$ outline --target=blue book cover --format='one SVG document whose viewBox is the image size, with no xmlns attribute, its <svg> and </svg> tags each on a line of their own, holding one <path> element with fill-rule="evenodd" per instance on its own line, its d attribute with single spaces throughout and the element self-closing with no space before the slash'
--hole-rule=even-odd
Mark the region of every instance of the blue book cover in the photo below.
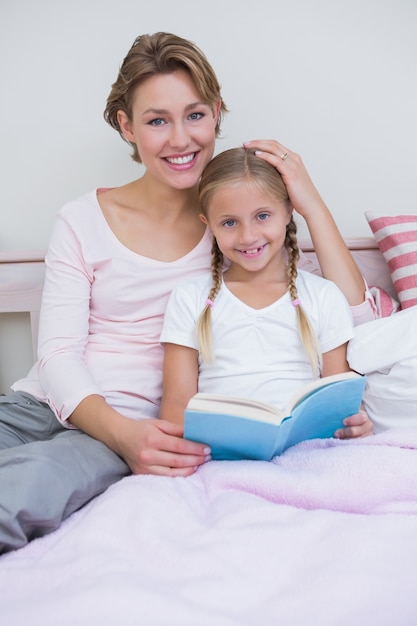
<svg viewBox="0 0 417 626">
<path fill-rule="evenodd" d="M 332 437 L 335 431 L 343 425 L 343 419 L 359 411 L 367 377 L 352 372 L 326 377 L 312 383 L 299 392 L 283 414 L 275 407 L 251 400 L 208 394 L 197 394 L 190 401 L 186 409 L 184 419 L 184 438 L 204 443 L 210 446 L 213 460 L 238 460 L 242 459 L 269 460 L 285 451 L 289 447 L 305 440 Z"/>
</svg>

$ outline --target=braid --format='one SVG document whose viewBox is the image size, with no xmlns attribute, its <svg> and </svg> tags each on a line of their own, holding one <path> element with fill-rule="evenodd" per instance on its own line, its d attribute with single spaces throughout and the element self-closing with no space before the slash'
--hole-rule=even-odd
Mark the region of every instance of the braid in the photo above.
<svg viewBox="0 0 417 626">
<path fill-rule="evenodd" d="M 284 243 L 288 257 L 288 288 L 291 300 L 295 306 L 296 310 L 297 323 L 300 335 L 315 375 L 319 374 L 322 358 L 320 346 L 315 332 L 307 315 L 298 300 L 298 294 L 296 284 L 296 279 L 298 274 L 297 265 L 299 258 L 299 249 L 296 235 L 297 227 L 292 217 L 287 227 L 286 238 Z"/>
<path fill-rule="evenodd" d="M 221 288 L 223 275 L 223 255 L 219 248 L 215 239 L 213 239 L 211 268 L 212 276 L 212 283 L 207 302 L 197 322 L 197 334 L 198 342 L 203 360 L 212 361 L 213 359 L 212 332 L 211 329 L 211 310 L 212 304 L 215 300 Z"/>
<path fill-rule="evenodd" d="M 297 227 L 293 218 L 292 217 L 288 225 L 287 224 L 286 236 L 284 244 L 288 257 L 288 267 L 287 271 L 288 279 L 288 288 L 292 302 L 297 299 L 296 279 L 298 274 L 297 266 L 299 258 L 299 250 L 296 235 Z"/>
</svg>

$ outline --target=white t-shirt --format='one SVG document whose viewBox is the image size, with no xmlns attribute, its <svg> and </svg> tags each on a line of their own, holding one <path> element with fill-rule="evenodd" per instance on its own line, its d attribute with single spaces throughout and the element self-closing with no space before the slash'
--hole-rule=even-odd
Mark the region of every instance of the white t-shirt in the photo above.
<svg viewBox="0 0 417 626">
<path fill-rule="evenodd" d="M 302 386 L 313 380 L 313 372 L 298 332 L 295 309 L 288 293 L 271 305 L 257 311 L 241 301 L 223 284 L 211 310 L 215 363 L 205 363 L 199 357 L 199 391 L 253 398 L 276 405 L 282 409 L 293 394 Z M 298 296 L 315 330 L 323 353 L 333 349 L 346 342 L 353 336 L 352 315 L 345 297 L 333 283 L 315 275 L 299 270 L 297 281 Z M 197 350 L 196 323 L 205 305 L 211 284 L 211 275 L 199 277 L 177 287 L 170 296 L 165 315 L 161 341 L 186 346 Z"/>
</svg>

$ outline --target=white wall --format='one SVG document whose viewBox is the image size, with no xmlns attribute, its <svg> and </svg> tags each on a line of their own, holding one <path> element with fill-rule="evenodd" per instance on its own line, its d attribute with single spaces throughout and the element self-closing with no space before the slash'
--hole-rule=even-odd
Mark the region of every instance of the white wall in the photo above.
<svg viewBox="0 0 417 626">
<path fill-rule="evenodd" d="M 133 0 L 2 0 L 0 11 L 0 52 L 2 96 L 0 100 L 1 210 L 0 249 L 46 248 L 54 214 L 63 203 L 95 186 L 120 184 L 138 175 L 138 169 L 129 158 L 129 148 L 101 118 L 105 100 L 123 58 L 137 34 L 167 29 L 194 40 L 206 53 L 220 77 L 225 98 L 230 110 L 218 148 L 232 147 L 247 138 L 276 137 L 302 155 L 318 187 L 333 210 L 342 233 L 347 236 L 370 234 L 362 212 L 368 209 L 415 211 L 414 185 L 417 162 L 417 1 L 413 0 L 214 0 L 203 4 L 189 0 L 160 0 L 156 2 Z"/>
<path fill-rule="evenodd" d="M 344 236 L 368 236 L 370 232 L 362 213 L 370 209 L 401 212 L 417 211 L 414 189 L 417 160 L 417 36 L 417 0 L 213 0 L 203 3 L 186 0 L 148 2 L 137 0 L 2 0 L 0 8 L 0 67 L 1 87 L 0 110 L 1 199 L 0 250 L 46 249 L 54 215 L 63 203 L 94 187 L 118 185 L 138 176 L 138 167 L 130 159 L 129 148 L 101 118 L 105 100 L 123 58 L 135 37 L 140 33 L 167 30 L 192 39 L 204 50 L 223 84 L 223 95 L 230 109 L 218 149 L 234 146 L 249 138 L 276 138 L 302 155 L 313 178 L 333 212 Z"/>
</svg>

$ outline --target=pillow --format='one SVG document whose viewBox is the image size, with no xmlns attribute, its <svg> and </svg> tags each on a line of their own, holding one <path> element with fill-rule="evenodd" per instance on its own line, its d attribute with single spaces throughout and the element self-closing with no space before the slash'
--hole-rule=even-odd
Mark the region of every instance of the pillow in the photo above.
<svg viewBox="0 0 417 626">
<path fill-rule="evenodd" d="M 417 332 L 417 307 L 412 307 L 397 313 L 391 317 L 381 318 L 354 328 L 354 336 L 348 343 L 347 358 L 351 368 L 358 372 L 367 376 L 367 380 L 363 398 L 364 407 L 373 423 L 375 433 L 394 427 L 405 426 L 417 427 Z"/>
<path fill-rule="evenodd" d="M 402 310 L 417 304 L 417 214 L 411 215 L 399 215 L 389 216 L 370 211 L 365 213 L 366 218 L 377 242 L 378 246 L 386 261 L 389 268 L 393 284 L 401 304 Z"/>
<path fill-rule="evenodd" d="M 396 363 L 411 357 L 417 357 L 417 307 L 412 307 L 401 311 L 390 317 L 380 318 L 354 327 L 353 338 L 349 341 L 347 351 L 348 362 L 352 368 L 362 374 L 367 374 L 374 371 L 390 368 Z M 417 374 L 412 383 L 417 391 Z"/>
<path fill-rule="evenodd" d="M 387 317 L 392 315 L 397 312 L 400 308 L 400 303 L 382 288 L 377 286 L 369 287 L 369 290 L 373 297 L 376 305 L 377 311 L 380 317 Z"/>
<path fill-rule="evenodd" d="M 373 432 L 377 434 L 391 428 L 406 427 L 417 428 L 417 356 L 395 363 L 390 370 L 372 372 L 368 375 L 363 397 L 363 406 L 373 424 Z"/>
</svg>

